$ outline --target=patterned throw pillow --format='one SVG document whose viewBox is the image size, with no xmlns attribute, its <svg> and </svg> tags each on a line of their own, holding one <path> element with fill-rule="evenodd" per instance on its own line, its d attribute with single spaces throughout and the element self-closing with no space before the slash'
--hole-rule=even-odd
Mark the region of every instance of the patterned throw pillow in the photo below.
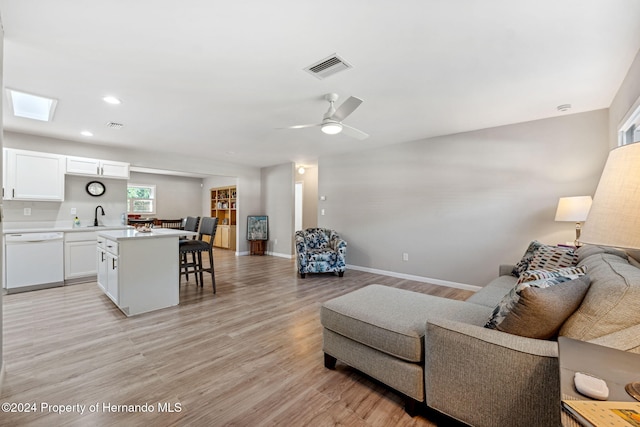
<svg viewBox="0 0 640 427">
<path fill-rule="evenodd" d="M 500 301 L 493 311 L 489 319 L 485 325 L 486 328 L 500 330 L 500 325 L 511 312 L 518 304 L 525 303 L 520 301 L 523 291 L 528 288 L 546 288 L 577 279 L 584 276 L 584 272 L 570 275 L 545 278 L 527 282 L 519 283 Z"/>
<path fill-rule="evenodd" d="M 541 243 L 534 239 L 529 245 L 522 258 L 515 266 L 512 272 L 512 276 L 518 277 L 525 271 L 530 269 L 529 265 L 533 257 L 537 250 L 545 245 Z"/>
<path fill-rule="evenodd" d="M 578 267 L 570 267 L 548 270 L 528 270 L 522 273 L 518 279 L 517 284 L 527 282 L 543 279 L 563 276 L 567 276 L 582 275 L 586 274 L 586 266 L 582 266 Z"/>
<path fill-rule="evenodd" d="M 499 313 L 499 319 L 490 318 L 485 327 L 520 336 L 538 339 L 550 339 L 556 337 L 563 324 L 580 306 L 590 286 L 589 276 L 584 275 L 569 281 L 567 277 L 548 279 L 542 279 L 538 281 L 524 283 L 516 286 L 521 288 L 514 292 L 518 299 L 514 302 L 515 298 L 511 300 L 512 304 L 508 311 Z M 530 286 L 538 282 L 559 281 L 561 278 L 562 282 L 544 287 Z M 494 311 L 494 315 L 499 309 L 499 305 Z"/>
<path fill-rule="evenodd" d="M 529 270 L 546 270 L 574 266 L 578 263 L 578 258 L 573 248 L 564 247 L 546 246 L 546 245 L 539 248 L 534 254 L 529 265 Z"/>
</svg>

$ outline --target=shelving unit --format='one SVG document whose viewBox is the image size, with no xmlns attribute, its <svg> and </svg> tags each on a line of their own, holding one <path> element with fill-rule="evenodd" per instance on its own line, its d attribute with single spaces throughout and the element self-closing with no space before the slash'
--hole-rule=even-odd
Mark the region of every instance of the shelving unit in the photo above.
<svg viewBox="0 0 640 427">
<path fill-rule="evenodd" d="M 235 186 L 210 188 L 211 200 L 211 217 L 218 217 L 218 225 L 214 242 L 214 246 L 234 250 L 236 249 L 237 201 L 237 194 Z"/>
</svg>

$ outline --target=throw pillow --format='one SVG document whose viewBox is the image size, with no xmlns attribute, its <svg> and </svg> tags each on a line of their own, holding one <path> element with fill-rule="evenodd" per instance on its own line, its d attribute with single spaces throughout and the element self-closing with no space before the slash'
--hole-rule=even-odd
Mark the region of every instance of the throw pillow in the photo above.
<svg viewBox="0 0 640 427">
<path fill-rule="evenodd" d="M 519 277 L 521 273 L 525 271 L 530 269 L 529 265 L 536 251 L 540 248 L 545 245 L 541 243 L 534 239 L 529 245 L 523 256 L 519 262 L 515 266 L 512 272 L 512 276 Z"/>
<path fill-rule="evenodd" d="M 530 270 L 538 269 L 539 270 L 546 270 L 574 266 L 577 264 L 578 258 L 573 248 L 549 246 L 541 246 L 534 254 L 529 265 Z"/>
<path fill-rule="evenodd" d="M 500 331 L 521 336 L 538 339 L 548 339 L 556 337 L 563 324 L 580 306 L 590 285 L 590 280 L 586 274 L 576 279 L 544 288 L 534 287 L 527 287 L 521 290 L 519 300 L 512 309 L 495 328 Z"/>
<path fill-rule="evenodd" d="M 587 266 L 582 266 L 578 267 L 570 267 L 548 270 L 528 270 L 522 273 L 518 279 L 517 284 L 527 282 L 548 278 L 564 276 L 575 278 L 582 275 L 586 274 Z"/>
<path fill-rule="evenodd" d="M 590 281 L 584 274 L 577 274 L 568 276 L 551 277 L 517 284 L 500 302 L 493 311 L 491 316 L 485 325 L 486 328 L 493 329 L 528 337 L 537 338 L 543 335 L 548 338 L 558 331 L 564 322 L 578 307 L 588 288 Z M 560 290 L 541 291 L 566 283 L 576 285 L 576 289 L 567 289 L 565 285 Z M 562 318 L 562 322 L 558 323 L 558 318 Z M 507 320 L 506 326 L 501 325 Z M 532 291 L 526 289 L 537 289 Z"/>
</svg>

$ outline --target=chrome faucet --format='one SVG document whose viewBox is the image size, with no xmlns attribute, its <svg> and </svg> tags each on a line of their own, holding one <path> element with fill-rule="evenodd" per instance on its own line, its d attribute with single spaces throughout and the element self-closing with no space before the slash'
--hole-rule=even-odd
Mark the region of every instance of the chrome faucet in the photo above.
<svg viewBox="0 0 640 427">
<path fill-rule="evenodd" d="M 94 225 L 94 226 L 98 226 L 98 217 L 97 219 L 98 213 L 98 209 L 102 210 L 101 211 L 101 215 L 104 216 L 105 214 L 103 207 L 100 205 L 99 205 L 95 208 Z"/>
</svg>

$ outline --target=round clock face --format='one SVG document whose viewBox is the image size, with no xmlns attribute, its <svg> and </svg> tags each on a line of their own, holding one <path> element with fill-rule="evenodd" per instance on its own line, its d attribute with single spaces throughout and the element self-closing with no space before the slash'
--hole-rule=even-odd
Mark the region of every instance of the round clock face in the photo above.
<svg viewBox="0 0 640 427">
<path fill-rule="evenodd" d="M 86 189 L 86 190 L 91 196 L 95 196 L 95 197 L 103 195 L 105 192 L 105 185 L 98 181 L 92 181 L 87 184 Z"/>
</svg>

